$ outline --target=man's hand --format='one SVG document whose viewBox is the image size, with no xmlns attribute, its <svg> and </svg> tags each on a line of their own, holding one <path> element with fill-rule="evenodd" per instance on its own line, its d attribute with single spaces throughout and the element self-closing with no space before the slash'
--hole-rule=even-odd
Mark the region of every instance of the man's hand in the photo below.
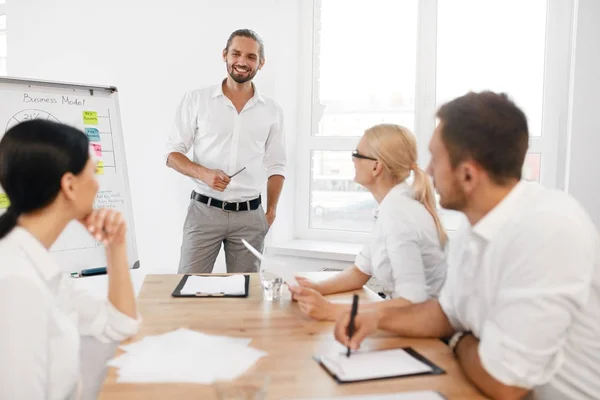
<svg viewBox="0 0 600 400">
<path fill-rule="evenodd" d="M 212 169 L 206 169 L 199 178 L 211 188 L 218 191 L 223 192 L 229 184 L 230 180 L 229 176 L 224 172 L 220 170 Z"/>
<path fill-rule="evenodd" d="M 306 287 L 298 286 L 291 286 L 290 289 L 302 312 L 313 319 L 335 321 L 336 315 L 337 317 L 335 304 L 332 304 L 328 301 L 317 291 Z"/>
<path fill-rule="evenodd" d="M 268 223 L 268 226 L 271 227 L 276 217 L 276 212 L 273 210 L 267 210 L 267 211 L 265 214 L 266 219 Z"/>
<path fill-rule="evenodd" d="M 351 339 L 349 339 L 347 330 L 350 322 L 350 311 L 346 311 L 338 318 L 334 329 L 334 333 L 336 340 L 345 346 L 349 347 L 353 350 L 359 349 L 360 345 L 366 337 L 376 332 L 378 328 L 379 316 L 376 312 L 368 312 L 360 314 L 357 314 L 354 321 L 355 327 L 354 333 Z"/>
<path fill-rule="evenodd" d="M 80 221 L 95 238 L 97 240 L 102 242 L 105 246 L 109 247 L 112 245 L 120 245 L 125 243 L 126 229 L 126 223 L 121 213 L 115 210 L 109 209 L 95 209 L 86 217 Z"/>
</svg>

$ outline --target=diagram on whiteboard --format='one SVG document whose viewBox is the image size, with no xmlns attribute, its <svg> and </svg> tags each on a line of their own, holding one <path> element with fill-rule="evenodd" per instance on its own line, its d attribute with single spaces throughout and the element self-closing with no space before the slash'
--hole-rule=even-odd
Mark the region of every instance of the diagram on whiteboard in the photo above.
<svg viewBox="0 0 600 400">
<path fill-rule="evenodd" d="M 95 154 L 99 161 L 96 172 L 101 175 L 107 173 L 117 173 L 117 165 L 114 150 L 114 143 L 112 129 L 112 124 L 110 110 L 106 110 L 106 113 L 100 113 L 96 111 L 83 111 L 83 129 L 89 140 Z"/>
<path fill-rule="evenodd" d="M 11 117 L 7 123 L 5 130 L 7 131 L 14 126 L 21 122 L 34 119 L 44 119 L 49 120 L 60 123 L 61 121 L 53 115 L 45 111 L 37 109 L 27 109 L 20 111 Z"/>
<path fill-rule="evenodd" d="M 114 151 L 114 145 L 110 110 L 106 110 L 106 113 L 100 113 L 96 111 L 83 111 L 81 115 L 82 123 L 76 124 L 81 129 L 82 127 L 90 142 L 94 152 L 99 161 L 97 171 L 100 176 L 106 173 L 117 173 L 117 167 L 116 157 Z M 62 121 L 54 115 L 47 111 L 39 109 L 25 109 L 16 113 L 8 120 L 5 130 L 7 131 L 14 126 L 22 122 L 35 119 L 43 119 L 61 123 Z M 66 118 L 65 124 L 67 120 L 72 120 L 73 118 Z"/>
</svg>

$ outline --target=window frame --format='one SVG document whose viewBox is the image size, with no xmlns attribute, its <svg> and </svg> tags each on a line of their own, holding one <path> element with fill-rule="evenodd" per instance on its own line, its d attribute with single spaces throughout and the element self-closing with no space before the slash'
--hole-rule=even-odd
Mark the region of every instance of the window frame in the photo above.
<svg viewBox="0 0 600 400">
<path fill-rule="evenodd" d="M 318 31 L 318 21 L 321 0 L 301 1 L 300 10 L 300 45 L 299 114 L 304 117 L 298 119 L 297 157 L 296 162 L 297 173 L 294 238 L 301 239 L 335 241 L 358 243 L 366 241 L 370 233 L 330 229 L 310 228 L 311 174 L 311 162 L 312 150 L 350 151 L 356 148 L 359 137 L 329 137 L 312 135 L 318 130 L 318 119 L 313 117 L 318 103 L 318 76 L 315 59 L 319 54 Z M 547 16 L 545 42 L 544 77 L 542 113 L 542 137 L 530 137 L 528 153 L 539 153 L 541 157 L 540 183 L 551 188 L 564 189 L 566 169 L 567 125 L 569 97 L 572 31 L 575 0 L 547 0 Z M 420 167 L 425 168 L 429 162 L 428 143 L 436 125 L 437 25 L 438 0 L 420 0 L 418 6 L 415 105 L 415 134 L 417 139 Z"/>
<path fill-rule="evenodd" d="M 0 16 L 5 16 L 8 20 L 6 9 L 7 8 L 6 5 L 5 0 L 4 2 L 0 2 Z M 7 36 L 7 34 L 8 28 L 6 27 L 1 29 L 0 30 L 0 34 Z M 7 58 L 9 57 L 5 56 L 7 57 L 0 57 L 0 59 L 3 58 L 4 58 L 4 62 L 7 63 Z M 7 73 L 6 73 L 5 76 L 9 74 Z M 8 72 L 8 67 L 7 70 Z"/>
</svg>

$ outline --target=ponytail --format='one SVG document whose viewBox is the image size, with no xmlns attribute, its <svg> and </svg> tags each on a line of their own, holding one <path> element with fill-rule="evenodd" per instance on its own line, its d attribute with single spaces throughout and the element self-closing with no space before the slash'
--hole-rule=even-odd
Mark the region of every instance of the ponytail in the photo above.
<svg viewBox="0 0 600 400">
<path fill-rule="evenodd" d="M 425 171 L 415 165 L 413 166 L 414 178 L 412 189 L 415 199 L 422 203 L 434 220 L 442 248 L 447 244 L 448 238 L 447 234 L 442 224 L 437 211 L 434 193 L 430 179 Z"/>
<path fill-rule="evenodd" d="M 8 234 L 16 227 L 19 214 L 11 205 L 4 214 L 0 216 L 0 239 L 4 238 Z"/>
</svg>

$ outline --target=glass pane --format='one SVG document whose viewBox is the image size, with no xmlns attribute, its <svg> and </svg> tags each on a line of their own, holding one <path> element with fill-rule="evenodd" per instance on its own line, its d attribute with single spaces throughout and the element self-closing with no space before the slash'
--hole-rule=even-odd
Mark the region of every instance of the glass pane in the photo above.
<svg viewBox="0 0 600 400">
<path fill-rule="evenodd" d="M 437 95 L 437 106 L 469 91 L 479 91 L 487 89 L 498 92 L 505 92 L 523 109 L 527 116 L 531 136 L 541 136 L 545 43 L 546 7 L 547 0 L 438 0 Z"/>
<path fill-rule="evenodd" d="M 311 174 L 310 207 L 309 227 L 315 229 L 326 229 L 365 232 L 371 231 L 375 220 L 374 215 L 377 204 L 370 192 L 354 181 L 354 168 L 350 151 L 313 151 L 311 156 L 312 160 Z"/>
<path fill-rule="evenodd" d="M 315 21 L 317 28 L 315 44 L 316 52 L 314 60 L 316 80 L 314 97 L 313 118 L 318 127 L 317 132 L 312 133 L 318 136 L 361 136 L 367 127 L 384 122 L 401 124 L 414 131 L 415 84 L 418 7 L 418 0 L 353 0 L 321 0 Z"/>
<path fill-rule="evenodd" d="M 530 153 L 526 155 L 526 156 L 522 172 L 522 176 L 524 180 L 540 182 L 541 158 L 541 154 L 537 153 Z"/>
</svg>

